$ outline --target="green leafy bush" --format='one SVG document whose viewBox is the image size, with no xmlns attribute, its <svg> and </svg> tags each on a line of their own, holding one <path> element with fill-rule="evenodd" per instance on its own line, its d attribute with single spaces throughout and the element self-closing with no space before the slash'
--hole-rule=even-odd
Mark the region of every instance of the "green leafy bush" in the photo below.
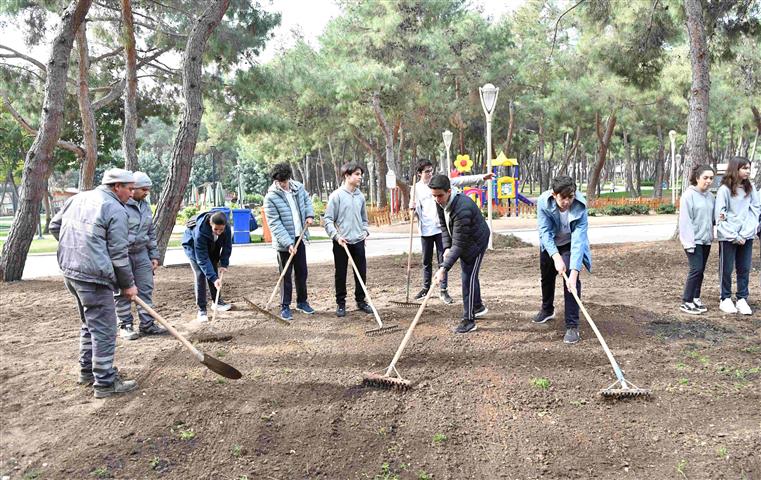
<svg viewBox="0 0 761 480">
<path fill-rule="evenodd" d="M 672 214 L 676 213 L 676 209 L 674 205 L 672 204 L 662 204 L 657 207 L 656 212 L 656 213 L 661 214 Z"/>
<path fill-rule="evenodd" d="M 192 205 L 184 208 L 179 212 L 177 217 L 176 224 L 180 225 L 184 225 L 187 221 L 189 219 L 198 213 L 198 208 Z"/>
</svg>

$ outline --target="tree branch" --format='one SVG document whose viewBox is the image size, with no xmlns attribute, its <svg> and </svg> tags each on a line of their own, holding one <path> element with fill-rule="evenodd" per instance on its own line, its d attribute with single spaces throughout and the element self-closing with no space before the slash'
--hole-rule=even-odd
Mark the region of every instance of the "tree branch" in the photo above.
<svg viewBox="0 0 761 480">
<path fill-rule="evenodd" d="M 95 63 L 106 58 L 107 58 L 118 55 L 122 52 L 123 48 L 124 47 L 120 46 L 113 50 L 98 56 L 90 58 L 90 64 Z"/>
<path fill-rule="evenodd" d="M 559 24 L 561 20 L 566 14 L 570 12 L 586 0 L 579 0 L 577 3 L 568 9 L 559 16 L 555 24 L 552 44 L 551 51 L 548 60 L 552 58 L 554 52 Z"/>
<path fill-rule="evenodd" d="M 46 74 L 47 70 L 43 63 L 33 58 L 7 46 L 0 44 L 0 49 L 6 50 L 12 53 L 10 54 L 0 54 L 0 58 L 19 58 L 28 61 L 34 65 Z"/>
<path fill-rule="evenodd" d="M 2 97 L 4 107 L 19 124 L 24 130 L 33 135 L 37 135 L 37 129 L 31 126 L 27 120 L 19 113 L 15 109 L 12 105 L 5 92 L 0 92 L 0 97 Z M 58 139 L 57 146 L 63 149 L 70 151 L 80 158 L 85 157 L 85 151 L 79 146 L 71 142 Z"/>
</svg>

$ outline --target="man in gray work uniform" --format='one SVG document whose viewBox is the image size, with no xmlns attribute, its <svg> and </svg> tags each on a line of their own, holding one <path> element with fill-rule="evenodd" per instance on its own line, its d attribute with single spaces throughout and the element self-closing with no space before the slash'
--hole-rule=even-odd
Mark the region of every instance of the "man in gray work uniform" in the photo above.
<svg viewBox="0 0 761 480">
<path fill-rule="evenodd" d="M 113 365 L 117 330 L 117 321 L 113 295 L 115 290 L 121 289 L 124 296 L 131 300 L 137 295 L 128 253 L 128 216 L 124 205 L 130 197 L 134 184 L 134 177 L 131 172 L 121 169 L 110 169 L 104 173 L 101 185 L 93 190 L 80 193 L 68 200 L 60 212 L 56 214 L 50 224 L 50 231 L 59 242 L 57 254 L 59 266 L 63 273 L 66 287 L 76 299 L 82 324 L 80 331 L 79 384 L 94 384 L 94 396 L 101 399 L 134 390 L 138 387 L 135 381 L 122 379 Z"/>
<path fill-rule="evenodd" d="M 138 171 L 133 173 L 135 181 L 132 197 L 126 203 L 129 226 L 129 258 L 139 298 L 152 307 L 153 280 L 154 272 L 159 263 L 159 254 L 152 222 L 152 213 L 150 205 L 146 199 L 152 187 L 152 182 L 147 174 Z M 120 326 L 119 331 L 121 338 L 128 340 L 136 340 L 141 335 L 155 335 L 167 333 L 165 329 L 154 323 L 154 319 L 138 305 L 137 309 L 140 319 L 139 334 L 133 330 L 132 302 L 122 294 L 115 296 L 117 314 Z"/>
</svg>

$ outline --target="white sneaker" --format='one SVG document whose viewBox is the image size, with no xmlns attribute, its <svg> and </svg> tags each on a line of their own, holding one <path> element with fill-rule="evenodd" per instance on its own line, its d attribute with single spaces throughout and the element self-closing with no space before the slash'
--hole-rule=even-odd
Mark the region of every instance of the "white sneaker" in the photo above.
<svg viewBox="0 0 761 480">
<path fill-rule="evenodd" d="M 208 322 L 208 318 L 207 313 L 206 311 L 199 311 L 197 314 L 197 320 L 200 322 Z"/>
<path fill-rule="evenodd" d="M 120 337 L 126 340 L 135 340 L 139 337 L 139 333 L 135 331 L 131 325 L 128 325 L 120 327 L 119 332 Z"/>
<path fill-rule="evenodd" d="M 700 298 L 694 298 L 693 301 L 694 306 L 702 313 L 707 311 L 708 310 L 702 302 Z"/>
<path fill-rule="evenodd" d="M 750 307 L 745 299 L 739 299 L 736 304 L 736 309 L 740 314 L 747 315 L 752 315 L 752 311 Z"/>
<path fill-rule="evenodd" d="M 231 308 L 231 304 L 225 303 L 221 303 L 217 305 L 216 303 L 212 303 L 212 308 L 218 311 L 229 311 Z"/>
<path fill-rule="evenodd" d="M 721 311 L 727 313 L 731 314 L 735 314 L 739 311 L 737 309 L 730 298 L 726 298 L 720 302 L 720 306 L 719 307 Z"/>
</svg>

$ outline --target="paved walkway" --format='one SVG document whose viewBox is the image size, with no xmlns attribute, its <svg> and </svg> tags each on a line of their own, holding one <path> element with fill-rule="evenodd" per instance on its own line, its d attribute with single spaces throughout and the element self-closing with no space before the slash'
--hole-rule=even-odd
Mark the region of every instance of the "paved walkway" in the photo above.
<svg viewBox="0 0 761 480">
<path fill-rule="evenodd" d="M 674 232 L 676 225 L 676 216 L 672 215 L 615 217 L 590 217 L 589 239 L 591 244 L 601 244 L 668 240 Z M 389 227 L 373 227 L 366 246 L 367 257 L 406 254 L 409 244 L 409 224 Z M 249 245 L 234 245 L 231 261 L 231 265 L 275 266 L 275 254 L 270 244 L 251 244 Z M 496 233 L 509 233 L 515 235 L 524 241 L 538 246 L 538 235 L 536 229 L 536 219 L 502 219 L 493 222 Z M 37 254 L 28 256 L 22 279 L 28 279 L 60 275 L 55 254 Z M 312 241 L 308 247 L 308 255 L 309 263 L 333 263 L 332 244 L 329 240 Z M 181 248 L 167 249 L 164 265 L 184 265 L 188 262 Z M 417 253 L 421 251 L 419 236 L 416 229 L 413 244 L 413 251 Z"/>
</svg>

